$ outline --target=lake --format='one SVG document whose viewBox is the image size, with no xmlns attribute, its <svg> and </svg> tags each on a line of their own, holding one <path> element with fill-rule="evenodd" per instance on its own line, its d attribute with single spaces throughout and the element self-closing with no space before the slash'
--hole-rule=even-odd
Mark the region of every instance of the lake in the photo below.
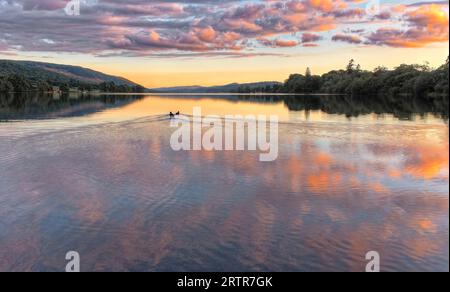
<svg viewBox="0 0 450 292">
<path fill-rule="evenodd" d="M 367 251 L 376 251 L 381 255 L 381 271 L 449 271 L 449 146 L 448 103 L 432 104 L 416 99 L 376 99 L 336 96 L 261 96 L 225 95 L 109 95 L 94 97 L 2 96 L 0 100 L 0 159 L 0 271 L 64 271 L 67 262 L 64 257 L 69 250 L 81 254 L 81 271 L 365 271 Z M 256 151 L 172 151 L 170 138 L 174 130 L 167 115 L 171 111 L 191 115 L 194 107 L 201 107 L 203 115 L 277 115 L 279 119 L 279 157 L 274 162 L 260 162 Z"/>
</svg>

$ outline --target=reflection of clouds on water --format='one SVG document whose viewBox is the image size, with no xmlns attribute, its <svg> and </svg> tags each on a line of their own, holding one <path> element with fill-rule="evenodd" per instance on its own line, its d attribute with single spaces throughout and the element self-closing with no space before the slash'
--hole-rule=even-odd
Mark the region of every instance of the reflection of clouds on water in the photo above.
<svg viewBox="0 0 450 292">
<path fill-rule="evenodd" d="M 421 179 L 430 180 L 436 178 L 440 178 L 448 180 L 449 158 L 448 145 L 447 143 L 447 147 L 443 146 L 433 146 L 425 148 L 419 149 L 412 155 L 407 160 L 405 168 L 406 172 L 416 178 Z"/>
<path fill-rule="evenodd" d="M 389 136 L 373 134 L 370 127 L 349 132 L 348 125 L 335 126 L 282 125 L 280 129 L 280 158 L 273 163 L 261 164 L 255 152 L 173 152 L 169 145 L 171 130 L 167 122 L 144 122 L 91 127 L 23 138 L 0 143 L 0 155 L 8 159 L 8 166 L 0 178 L 0 258 L 0 270 L 55 270 L 64 268 L 64 253 L 73 248 L 81 253 L 84 270 L 179 270 L 183 271 L 224 270 L 346 270 L 363 271 L 365 266 L 364 255 L 370 250 L 378 250 L 382 255 L 384 268 L 388 270 L 448 270 L 448 141 L 448 128 L 434 126 L 435 141 L 422 139 L 427 128 L 384 126 Z M 306 134 L 297 134 L 300 129 Z"/>
</svg>

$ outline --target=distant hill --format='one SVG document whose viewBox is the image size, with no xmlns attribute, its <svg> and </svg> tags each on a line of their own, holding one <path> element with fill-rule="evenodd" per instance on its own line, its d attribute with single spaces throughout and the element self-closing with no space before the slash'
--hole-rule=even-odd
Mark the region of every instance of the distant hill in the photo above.
<svg viewBox="0 0 450 292">
<path fill-rule="evenodd" d="M 199 86 L 189 86 L 171 87 L 155 88 L 150 90 L 151 92 L 168 93 L 231 93 L 238 92 L 240 88 L 250 88 L 248 89 L 262 88 L 267 86 L 282 85 L 282 83 L 273 81 L 267 82 L 245 83 L 244 84 L 234 83 L 226 85 L 220 86 L 213 86 L 209 87 Z"/>
<path fill-rule="evenodd" d="M 96 71 L 82 67 L 29 61 L 0 60 L 0 77 L 15 74 L 20 75 L 29 80 L 42 81 L 51 81 L 52 84 L 61 84 L 65 83 L 70 84 L 76 84 L 76 83 L 97 85 L 106 82 L 113 82 L 117 85 L 137 86 L 137 84 L 124 78 L 109 75 Z"/>
</svg>

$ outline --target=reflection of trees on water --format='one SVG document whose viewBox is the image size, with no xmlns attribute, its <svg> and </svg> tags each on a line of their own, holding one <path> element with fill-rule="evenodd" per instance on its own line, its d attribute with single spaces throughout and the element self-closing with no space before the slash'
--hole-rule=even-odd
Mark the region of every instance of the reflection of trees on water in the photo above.
<svg viewBox="0 0 450 292">
<path fill-rule="evenodd" d="M 108 108 L 118 107 L 132 102 L 143 97 L 139 95 L 127 95 L 123 96 L 109 95 L 60 95 L 32 93 L 19 93 L 17 94 L 0 94 L 0 120 L 17 119 L 50 118 L 78 116 L 86 115 L 104 110 Z"/>
<path fill-rule="evenodd" d="M 291 95 L 289 96 L 240 96 L 240 99 L 249 101 L 272 102 L 278 102 L 283 101 L 291 111 L 322 111 L 329 114 L 335 114 L 344 115 L 348 117 L 356 117 L 368 114 L 390 114 L 399 119 L 411 119 L 413 115 L 425 115 L 431 113 L 436 115 L 446 120 L 449 118 L 449 103 L 448 97 L 430 99 L 417 97 L 394 97 L 390 96 L 382 97 L 355 96 L 339 95 Z"/>
<path fill-rule="evenodd" d="M 415 97 L 395 97 L 389 96 L 383 97 L 332 95 L 227 95 L 218 96 L 204 96 L 208 98 L 217 98 L 235 101 L 243 100 L 258 103 L 269 103 L 284 102 L 290 111 L 322 111 L 329 114 L 337 114 L 349 117 L 356 117 L 368 114 L 391 114 L 399 119 L 412 119 L 413 115 L 423 115 L 431 113 L 446 120 L 449 118 L 449 108 L 448 97 L 436 98 L 431 99 Z M 79 116 L 90 114 L 110 108 L 119 107 L 146 97 L 142 95 L 61 95 L 30 93 L 26 94 L 0 94 L 0 120 L 19 119 L 48 118 Z M 176 96 L 176 98 L 189 98 L 186 96 Z"/>
</svg>

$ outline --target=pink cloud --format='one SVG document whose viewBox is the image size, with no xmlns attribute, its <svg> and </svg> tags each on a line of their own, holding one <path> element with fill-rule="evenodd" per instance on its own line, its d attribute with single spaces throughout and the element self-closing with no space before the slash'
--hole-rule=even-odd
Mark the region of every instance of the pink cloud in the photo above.
<svg viewBox="0 0 450 292">
<path fill-rule="evenodd" d="M 197 36 L 201 41 L 209 43 L 214 41 L 217 35 L 215 30 L 210 26 L 206 28 L 204 28 L 196 29 L 195 34 L 196 32 Z"/>
<path fill-rule="evenodd" d="M 366 14 L 359 0 L 261 0 L 223 1 L 217 2 L 209 0 L 176 1 L 122 0 L 99 0 L 83 7 L 81 17 L 67 17 L 62 10 L 69 0 L 7 0 L 0 11 L 0 38 L 4 47 L 27 51 L 74 52 L 105 55 L 117 53 L 127 55 L 138 55 L 164 51 L 168 54 L 192 52 L 210 52 L 210 55 L 232 53 L 236 55 L 244 55 L 262 48 L 271 48 L 314 47 L 324 37 L 325 33 L 342 26 L 343 33 L 337 33 L 332 37 L 333 41 L 345 42 L 348 46 L 362 44 L 378 46 L 411 47 L 420 47 L 431 43 L 448 41 L 448 5 L 438 4 L 417 4 L 412 6 L 385 4 L 383 12 L 375 16 Z M 385 27 L 371 32 L 372 24 L 384 23 Z M 368 28 L 361 31 L 359 24 L 363 24 Z M 41 41 L 44 39 L 52 40 L 52 43 Z"/>
</svg>

